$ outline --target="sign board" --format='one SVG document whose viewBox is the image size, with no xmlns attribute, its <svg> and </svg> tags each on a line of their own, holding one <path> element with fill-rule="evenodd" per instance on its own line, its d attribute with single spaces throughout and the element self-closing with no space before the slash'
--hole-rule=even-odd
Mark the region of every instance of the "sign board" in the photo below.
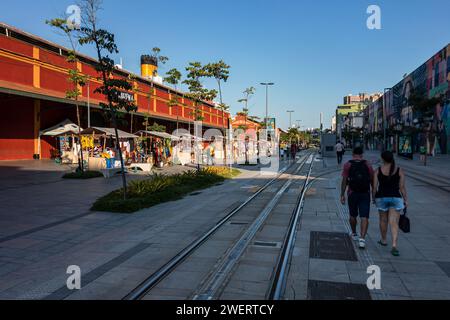
<svg viewBox="0 0 450 320">
<path fill-rule="evenodd" d="M 412 143 L 412 136 L 408 135 L 399 135 L 398 146 L 398 155 L 404 157 L 412 159 L 413 158 Z"/>
</svg>

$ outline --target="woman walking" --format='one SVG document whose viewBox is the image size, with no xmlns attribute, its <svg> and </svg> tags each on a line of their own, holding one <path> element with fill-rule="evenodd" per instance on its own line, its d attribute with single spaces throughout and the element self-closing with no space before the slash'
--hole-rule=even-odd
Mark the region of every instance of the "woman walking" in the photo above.
<svg viewBox="0 0 450 320">
<path fill-rule="evenodd" d="M 401 212 L 404 208 L 408 206 L 406 189 L 405 184 L 405 176 L 403 170 L 396 165 L 393 153 L 389 151 L 384 151 L 381 155 L 382 165 L 374 176 L 373 183 L 373 200 L 379 210 L 381 239 L 378 243 L 382 246 L 387 246 L 387 238 L 386 240 L 388 225 L 388 223 L 391 229 L 392 241 L 392 246 L 391 253 L 395 256 L 399 256 L 399 251 L 397 246 L 398 242 L 399 220 Z"/>
</svg>

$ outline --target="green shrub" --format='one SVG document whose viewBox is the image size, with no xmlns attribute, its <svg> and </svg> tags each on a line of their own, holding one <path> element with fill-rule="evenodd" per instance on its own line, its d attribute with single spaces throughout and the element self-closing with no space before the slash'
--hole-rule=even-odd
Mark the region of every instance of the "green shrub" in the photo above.
<svg viewBox="0 0 450 320">
<path fill-rule="evenodd" d="M 116 190 L 98 199 L 93 205 L 91 210 L 102 211 L 130 213 L 165 202 L 181 199 L 184 196 L 194 191 L 206 188 L 238 175 L 240 171 L 236 169 L 229 170 L 229 168 L 219 167 L 209 167 L 198 171 L 188 171 L 181 174 L 169 175 L 154 174 L 150 179 L 142 180 L 136 180 L 129 183 L 128 188 L 128 198 L 125 200 L 122 199 L 123 194 L 122 189 Z"/>
</svg>

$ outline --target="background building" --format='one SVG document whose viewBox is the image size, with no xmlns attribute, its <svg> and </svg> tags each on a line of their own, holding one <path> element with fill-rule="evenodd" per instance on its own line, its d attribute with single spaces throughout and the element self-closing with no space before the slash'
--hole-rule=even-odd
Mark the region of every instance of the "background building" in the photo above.
<svg viewBox="0 0 450 320">
<path fill-rule="evenodd" d="M 429 154 L 441 153 L 446 155 L 450 149 L 450 117 L 449 113 L 450 103 L 449 81 L 450 77 L 450 45 L 447 45 L 415 70 L 406 76 L 391 88 L 386 88 L 383 96 L 371 104 L 367 113 L 367 135 L 372 136 L 379 136 L 380 131 L 386 130 L 386 148 L 397 152 L 400 148 L 398 141 L 411 140 L 413 152 L 419 152 L 420 147 L 426 147 Z M 415 108 L 409 97 L 414 93 L 429 99 L 435 98 L 438 102 L 432 108 L 432 117 L 426 117 Z M 376 144 L 372 143 L 373 147 L 380 149 L 380 143 Z M 383 121 L 383 108 L 386 112 L 385 121 Z"/>
<path fill-rule="evenodd" d="M 0 108 L 2 112 L 0 119 L 0 160 L 43 158 L 50 158 L 57 141 L 53 138 L 42 138 L 39 146 L 39 132 L 68 119 L 77 124 L 76 108 L 73 100 L 67 99 L 65 92 L 69 89 L 68 70 L 74 66 L 66 61 L 68 52 L 65 48 L 7 25 L 0 23 Z M 144 59 L 142 65 L 142 76 L 137 76 L 119 68 L 115 71 L 115 77 L 128 79 L 132 77 L 135 91 L 127 93 L 137 106 L 137 111 L 132 114 L 124 114 L 119 129 L 128 132 L 136 132 L 144 128 L 143 123 L 146 115 L 150 115 L 150 124 L 157 123 L 166 127 L 166 131 L 173 132 L 176 128 L 193 129 L 194 111 L 193 103 L 181 92 L 153 80 L 147 76 L 157 70 L 157 66 Z M 105 97 L 94 90 L 101 84 L 95 66 L 98 61 L 83 55 L 78 55 L 80 61 L 77 67 L 80 72 L 89 77 L 87 85 L 83 87 L 80 99 L 81 126 L 86 129 L 89 118 L 91 126 L 108 127 L 112 126 L 99 106 L 99 102 L 105 102 Z M 215 128 L 219 130 L 228 127 L 229 113 L 218 110 L 212 102 L 204 102 L 199 108 L 204 118 L 204 129 Z M 175 95 L 179 102 L 177 106 L 169 107 L 168 102 Z"/>
</svg>

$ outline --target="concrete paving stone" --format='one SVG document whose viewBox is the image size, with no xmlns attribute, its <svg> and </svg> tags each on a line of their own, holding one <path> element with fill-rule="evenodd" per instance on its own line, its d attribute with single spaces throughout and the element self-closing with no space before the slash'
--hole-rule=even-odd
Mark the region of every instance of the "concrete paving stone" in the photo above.
<svg viewBox="0 0 450 320">
<path fill-rule="evenodd" d="M 60 242 L 43 250 L 43 252 L 47 253 L 54 254 L 60 253 L 65 251 L 70 250 L 76 246 L 72 243 L 68 242 Z"/>
<path fill-rule="evenodd" d="M 177 289 L 159 288 L 155 288 L 144 297 L 143 300 L 187 300 L 192 294 L 192 290 Z"/>
<path fill-rule="evenodd" d="M 258 238 L 271 239 L 275 239 L 284 238 L 285 234 L 287 233 L 288 225 L 281 226 L 269 225 L 265 225 L 267 224 L 263 225 L 261 230 L 258 232 L 257 236 Z"/>
<path fill-rule="evenodd" d="M 158 252 L 151 253 L 139 254 L 134 256 L 123 262 L 121 265 L 125 267 L 146 268 L 152 268 L 156 269 L 162 266 L 170 260 L 178 251 L 174 250 L 173 251 L 156 253 Z"/>
<path fill-rule="evenodd" d="M 401 278 L 395 273 L 388 273 L 386 272 L 381 274 L 381 285 L 382 291 L 388 295 L 409 296 L 410 296 L 410 293 L 408 289 L 405 285 Z"/>
<path fill-rule="evenodd" d="M 124 289 L 120 286 L 112 286 L 108 284 L 98 283 L 95 282 L 83 287 L 79 290 L 73 290 L 73 293 L 63 299 L 68 300 L 118 300 L 126 296 L 130 292 L 126 290 L 128 289 Z"/>
<path fill-rule="evenodd" d="M 17 238 L 2 243 L 1 246 L 4 247 L 15 249 L 24 249 L 32 247 L 41 243 L 42 241 L 34 239 L 26 238 Z"/>
<path fill-rule="evenodd" d="M 242 234 L 244 230 L 247 226 L 239 225 L 227 225 L 217 231 L 214 235 L 214 238 L 220 240 L 234 240 L 238 238 Z"/>
<path fill-rule="evenodd" d="M 123 286 L 131 289 L 135 287 L 149 276 L 150 276 L 151 272 L 150 268 L 139 268 L 123 266 L 119 266 L 114 268 L 93 281 L 105 284 L 119 284 Z"/>
<path fill-rule="evenodd" d="M 407 300 L 412 300 L 414 299 L 410 296 L 392 295 L 384 295 L 379 293 L 375 293 L 377 292 L 373 290 L 371 292 L 372 299 L 375 300 L 385 300 L 385 299 L 394 301 Z"/>
<path fill-rule="evenodd" d="M 198 287 L 205 276 L 204 272 L 184 271 L 178 271 L 169 275 L 154 288 L 177 289 L 189 289 L 194 290 Z"/>
<path fill-rule="evenodd" d="M 251 264 L 239 263 L 233 275 L 233 279 L 245 281 L 250 281 L 259 282 L 270 281 L 273 270 L 273 267 L 262 266 L 257 264 Z"/>
<path fill-rule="evenodd" d="M 284 296 L 284 299 L 291 300 L 305 300 L 307 299 L 308 289 L 308 280 L 306 279 L 294 279 L 291 281 L 289 281 L 289 285 L 285 288 Z"/>
<path fill-rule="evenodd" d="M 258 295 L 267 292 L 269 287 L 269 281 L 260 281 L 262 282 L 254 281 L 236 280 L 232 280 L 226 284 L 226 292 L 231 294 L 231 293 L 247 295 Z"/>
<path fill-rule="evenodd" d="M 191 256 L 197 258 L 216 258 L 216 259 L 221 257 L 224 255 L 228 248 L 220 247 L 216 247 L 202 246 L 196 250 Z"/>
<path fill-rule="evenodd" d="M 231 293 L 225 291 L 225 292 L 222 293 L 220 297 L 220 300 L 229 300 L 234 301 L 247 300 L 251 300 L 255 301 L 260 300 L 265 300 L 265 296 L 263 294 L 255 295 L 247 295 Z"/>
<path fill-rule="evenodd" d="M 443 292 L 423 291 L 414 291 L 410 293 L 413 300 L 450 300 L 450 292 Z"/>
<path fill-rule="evenodd" d="M 25 249 L 17 249 L 2 247 L 0 247 L 0 257 L 21 258 L 26 256 L 31 252 Z"/>
<path fill-rule="evenodd" d="M 367 282 L 368 277 L 371 276 L 363 269 L 359 269 L 361 270 L 349 270 L 348 272 L 350 280 L 351 283 L 366 284 Z"/>
<path fill-rule="evenodd" d="M 244 259 L 248 261 L 257 261 L 269 263 L 275 265 L 276 262 L 278 257 L 278 252 L 260 252 L 262 251 L 255 252 L 255 250 L 248 250 L 245 254 L 243 258 Z"/>
<path fill-rule="evenodd" d="M 176 270 L 179 271 L 185 271 L 202 272 L 206 272 L 212 269 L 220 260 L 215 258 L 194 258 L 188 257 L 185 261 L 178 266 Z"/>
<path fill-rule="evenodd" d="M 20 264 L 12 263 L 7 262 L 9 263 L 2 263 L 0 266 L 0 277 L 5 277 L 12 272 L 16 270 L 22 266 Z"/>
<path fill-rule="evenodd" d="M 416 292 L 433 292 L 437 293 L 450 294 L 450 278 L 445 275 L 445 276 L 429 274 L 422 274 L 402 273 L 397 274 L 402 280 L 406 287 L 412 295 Z"/>
<path fill-rule="evenodd" d="M 324 259 L 309 259 L 309 276 L 311 279 L 318 280 L 340 282 L 348 282 L 350 281 L 345 261 L 332 260 Z"/>
<path fill-rule="evenodd" d="M 437 275 L 446 276 L 445 272 L 435 263 L 431 261 L 412 261 L 414 260 L 405 261 L 397 260 L 399 261 L 392 260 L 391 263 L 397 273 L 425 274 Z"/>
</svg>

